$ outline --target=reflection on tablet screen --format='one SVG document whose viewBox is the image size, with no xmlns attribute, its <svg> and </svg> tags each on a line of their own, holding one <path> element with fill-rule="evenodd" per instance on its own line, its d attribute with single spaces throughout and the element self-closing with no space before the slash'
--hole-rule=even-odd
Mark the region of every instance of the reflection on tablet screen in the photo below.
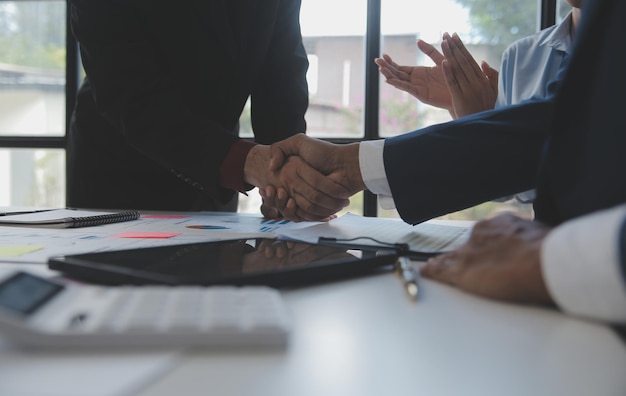
<svg viewBox="0 0 626 396">
<path fill-rule="evenodd" d="M 107 274 L 125 276 L 120 283 L 135 279 L 140 281 L 177 284 L 245 283 L 258 278 L 259 282 L 269 284 L 281 275 L 298 273 L 303 281 L 308 275 L 329 278 L 354 272 L 361 272 L 368 268 L 392 263 L 395 256 L 390 252 L 380 257 L 380 252 L 356 250 L 338 246 L 329 246 L 261 238 L 211 242 L 85 254 L 50 260 L 50 268 L 85 277 L 89 276 L 92 281 L 114 282 L 115 278 L 105 279 Z"/>
</svg>

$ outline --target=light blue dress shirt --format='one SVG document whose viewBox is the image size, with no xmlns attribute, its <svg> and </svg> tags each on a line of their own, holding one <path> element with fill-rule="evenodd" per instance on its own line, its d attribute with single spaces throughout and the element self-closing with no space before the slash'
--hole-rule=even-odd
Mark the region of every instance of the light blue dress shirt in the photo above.
<svg viewBox="0 0 626 396">
<path fill-rule="evenodd" d="M 549 83 L 555 79 L 558 71 L 571 46 L 571 37 L 572 13 L 570 12 L 560 23 L 512 43 L 503 53 L 499 76 L 498 96 L 495 105 L 496 109 L 505 106 L 514 105 L 531 98 L 542 98 L 546 96 Z M 531 203 L 535 198 L 535 191 L 531 190 L 514 195 L 518 201 L 524 203 Z M 497 201 L 505 201 L 512 197 L 505 197 Z"/>
<path fill-rule="evenodd" d="M 570 33 L 572 21 L 571 11 L 562 22 L 532 35 L 521 39 L 510 45 L 503 54 L 499 75 L 498 97 L 494 108 L 517 104 L 525 100 L 535 97 L 546 97 L 548 84 L 555 79 L 557 72 L 571 45 L 571 38 Z"/>
</svg>

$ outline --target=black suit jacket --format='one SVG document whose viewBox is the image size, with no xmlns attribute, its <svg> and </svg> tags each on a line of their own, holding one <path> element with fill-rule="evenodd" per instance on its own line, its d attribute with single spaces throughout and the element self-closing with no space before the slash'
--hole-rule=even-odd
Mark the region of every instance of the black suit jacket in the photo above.
<svg viewBox="0 0 626 396">
<path fill-rule="evenodd" d="M 555 89 L 556 94 L 544 101 L 530 101 L 505 109 L 482 113 L 386 140 L 384 152 L 385 167 L 395 203 L 402 218 L 412 224 L 499 197 L 538 187 L 535 211 L 537 219 L 551 225 L 557 225 L 569 219 L 626 202 L 626 117 L 623 112 L 626 87 L 626 53 L 623 48 L 626 37 L 626 3 L 622 0 L 594 0 L 585 2 L 582 22 L 569 66 L 561 71 L 562 79 Z"/>
<path fill-rule="evenodd" d="M 251 97 L 253 130 L 258 143 L 271 143 L 305 131 L 304 114 L 308 105 L 306 74 L 308 63 L 301 36 L 299 22 L 300 0 L 183 0 L 176 2 L 161 0 L 70 0 L 72 30 L 80 45 L 82 59 L 87 77 L 80 90 L 68 137 L 68 205 L 73 207 L 128 208 L 163 210 L 217 210 L 235 194 L 219 185 L 219 168 L 230 148 L 237 139 L 238 121 L 247 99 Z"/>
</svg>

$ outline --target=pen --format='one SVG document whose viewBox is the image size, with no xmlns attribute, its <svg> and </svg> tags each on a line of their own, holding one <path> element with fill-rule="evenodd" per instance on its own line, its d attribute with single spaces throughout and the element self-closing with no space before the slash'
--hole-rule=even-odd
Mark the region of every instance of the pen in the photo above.
<svg viewBox="0 0 626 396">
<path fill-rule="evenodd" d="M 417 301 L 419 287 L 418 286 L 418 276 L 416 271 L 413 267 L 409 258 L 405 256 L 399 256 L 396 262 L 396 273 L 400 276 L 407 294 L 412 301 Z"/>
</svg>

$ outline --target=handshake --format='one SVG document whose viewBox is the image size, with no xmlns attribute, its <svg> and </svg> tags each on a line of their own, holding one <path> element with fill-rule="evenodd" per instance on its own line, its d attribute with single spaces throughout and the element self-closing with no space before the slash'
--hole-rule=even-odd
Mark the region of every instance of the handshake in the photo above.
<svg viewBox="0 0 626 396">
<path fill-rule="evenodd" d="M 359 161 L 359 143 L 339 145 L 311 138 L 301 133 L 274 144 L 254 146 L 248 153 L 244 167 L 244 181 L 258 187 L 264 203 L 261 208 L 263 215 L 269 218 L 283 217 L 292 221 L 317 221 L 329 219 L 337 212 L 349 204 L 349 197 L 366 188 L 361 176 Z"/>
</svg>

